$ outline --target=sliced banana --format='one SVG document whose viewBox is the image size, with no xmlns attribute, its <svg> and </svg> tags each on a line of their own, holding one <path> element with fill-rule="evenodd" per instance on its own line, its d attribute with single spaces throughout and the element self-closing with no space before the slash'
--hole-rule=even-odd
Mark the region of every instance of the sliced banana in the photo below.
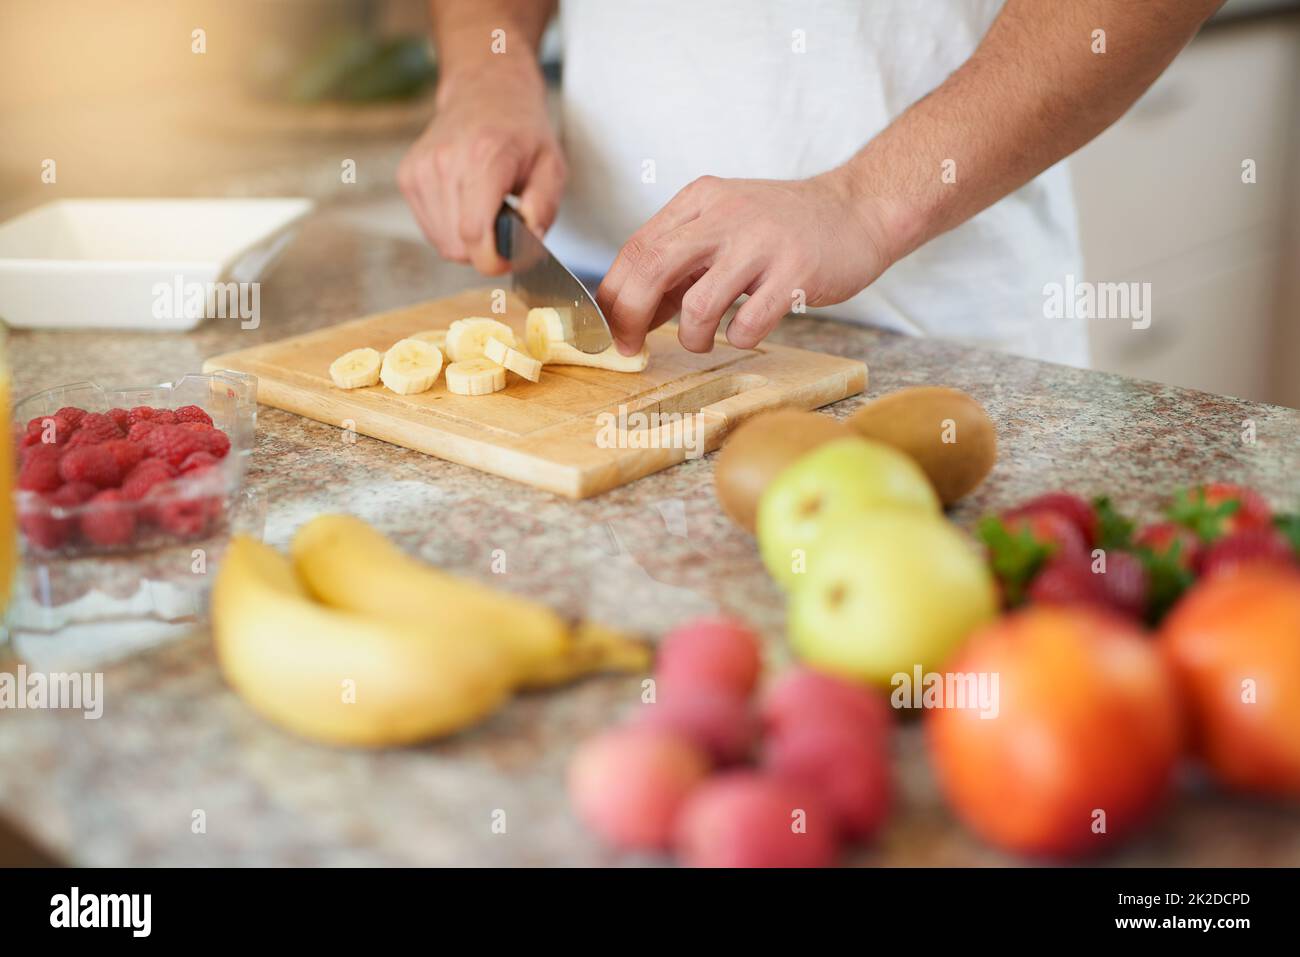
<svg viewBox="0 0 1300 957">
<path fill-rule="evenodd" d="M 446 342 L 446 350 L 450 359 L 455 362 L 484 357 L 485 342 L 489 339 L 497 339 L 512 348 L 516 345 L 513 329 L 504 323 L 490 318 L 468 317 L 453 322 L 447 331 Z"/>
<path fill-rule="evenodd" d="M 427 342 L 435 346 L 441 350 L 445 351 L 445 347 L 447 335 L 447 329 L 437 329 L 416 333 L 409 337 L 421 341 Z"/>
<path fill-rule="evenodd" d="M 451 363 L 446 370 L 446 382 L 448 390 L 459 395 L 472 396 L 485 395 L 504 389 L 506 382 L 506 372 L 505 368 L 485 358 L 475 358 Z"/>
<path fill-rule="evenodd" d="M 372 348 L 359 348 L 348 351 L 333 361 L 329 367 L 329 374 L 335 385 L 342 389 L 351 389 L 372 386 L 379 382 L 382 357 L 378 351 Z"/>
<path fill-rule="evenodd" d="M 530 309 L 526 320 L 525 335 L 528 350 L 533 357 L 547 364 L 558 365 L 572 365 L 631 373 L 643 371 L 648 366 L 648 349 L 645 343 L 635 356 L 625 356 L 613 345 L 597 354 L 584 353 L 571 344 L 572 336 L 571 320 L 553 307 Z"/>
<path fill-rule="evenodd" d="M 395 393 L 406 395 L 427 391 L 435 383 L 442 368 L 443 358 L 441 351 L 432 344 L 412 338 L 397 341 L 385 354 L 380 372 L 380 378 L 385 386 Z"/>
<path fill-rule="evenodd" d="M 513 348 L 496 339 L 488 339 L 485 344 L 485 358 L 531 381 L 536 382 L 541 378 L 542 362 Z"/>
</svg>

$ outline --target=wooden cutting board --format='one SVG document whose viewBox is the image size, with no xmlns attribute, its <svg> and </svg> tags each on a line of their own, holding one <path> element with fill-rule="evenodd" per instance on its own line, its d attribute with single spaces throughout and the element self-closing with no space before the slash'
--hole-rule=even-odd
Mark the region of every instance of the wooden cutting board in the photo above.
<svg viewBox="0 0 1300 957">
<path fill-rule="evenodd" d="M 756 412 L 777 407 L 812 409 L 858 393 L 867 386 L 867 365 L 858 361 L 767 343 L 752 351 L 738 350 L 720 339 L 711 354 L 687 353 L 676 340 L 676 327 L 664 326 L 649 335 L 650 363 L 644 373 L 630 374 L 578 367 L 546 366 L 537 384 L 508 372 L 507 388 L 489 396 L 465 397 L 449 393 L 442 377 L 429 392 L 404 397 L 379 386 L 354 390 L 338 390 L 327 375 L 330 362 L 347 350 L 368 346 L 383 351 L 398 339 L 422 331 L 444 327 L 465 316 L 490 316 L 509 323 L 522 338 L 527 308 L 521 300 L 507 295 L 505 316 L 492 313 L 492 291 L 483 289 L 365 317 L 295 337 L 213 357 L 204 363 L 205 372 L 225 367 L 258 377 L 258 402 L 573 498 L 583 498 L 614 488 L 717 447 L 729 429 Z M 688 419 L 642 421 L 634 413 L 700 413 Z"/>
</svg>

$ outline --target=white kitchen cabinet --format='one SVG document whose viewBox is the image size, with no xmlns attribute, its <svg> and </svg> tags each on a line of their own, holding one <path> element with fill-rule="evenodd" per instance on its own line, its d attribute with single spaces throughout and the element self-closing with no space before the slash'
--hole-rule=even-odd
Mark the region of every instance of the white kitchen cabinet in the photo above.
<svg viewBox="0 0 1300 957">
<path fill-rule="evenodd" d="M 1296 268 L 1296 251 L 1287 245 L 1299 213 L 1293 181 L 1300 110 L 1300 17 L 1293 14 L 1207 28 L 1123 119 L 1078 153 L 1072 162 L 1087 278 L 1097 282 L 1151 282 L 1153 309 L 1151 328 L 1138 331 L 1119 321 L 1096 321 L 1092 327 L 1093 365 L 1107 371 L 1266 401 L 1284 401 L 1277 351 L 1292 340 L 1282 334 L 1284 321 L 1294 307 L 1284 293 L 1286 273 Z M 1256 182 L 1242 183 L 1242 163 L 1254 161 Z"/>
</svg>

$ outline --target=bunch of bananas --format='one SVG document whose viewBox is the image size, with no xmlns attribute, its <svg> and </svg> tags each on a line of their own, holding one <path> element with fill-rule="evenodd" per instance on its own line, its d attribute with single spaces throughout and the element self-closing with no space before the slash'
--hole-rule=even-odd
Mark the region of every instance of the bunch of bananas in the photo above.
<svg viewBox="0 0 1300 957">
<path fill-rule="evenodd" d="M 212 599 L 213 632 L 219 664 L 228 683 L 264 718 L 303 736 L 326 743 L 373 747 L 407 744 L 450 734 L 486 718 L 519 689 L 548 687 L 601 671 L 641 672 L 649 666 L 649 648 L 617 632 L 589 622 L 570 626 L 548 607 L 446 573 L 409 557 L 375 529 L 351 515 L 321 515 L 301 527 L 291 544 L 292 559 L 245 535 L 233 538 L 214 584 Z"/>
</svg>

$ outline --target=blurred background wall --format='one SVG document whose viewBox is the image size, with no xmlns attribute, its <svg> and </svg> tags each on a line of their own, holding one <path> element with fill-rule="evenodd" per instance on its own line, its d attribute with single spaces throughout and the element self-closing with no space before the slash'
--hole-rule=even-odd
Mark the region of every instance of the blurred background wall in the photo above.
<svg viewBox="0 0 1300 957">
<path fill-rule="evenodd" d="M 0 219 L 52 198 L 97 195 L 307 195 L 324 201 L 338 195 L 340 158 L 356 159 L 359 179 L 350 193 L 390 194 L 400 153 L 433 112 L 424 0 L 6 0 L 0 9 Z M 1300 5 L 1292 0 L 1232 0 L 1128 116 L 1079 154 L 1073 163 L 1089 280 L 1153 283 L 1153 327 L 1139 331 L 1117 322 L 1094 322 L 1094 362 L 1099 368 L 1190 387 L 1300 407 L 1300 176 Z M 1255 160 L 1256 183 L 1241 183 L 1241 163 Z M 42 162 L 56 160 L 57 182 L 42 182 Z M 199 29 L 206 52 L 192 52 Z M 559 59 L 552 36 L 546 59 Z"/>
</svg>

